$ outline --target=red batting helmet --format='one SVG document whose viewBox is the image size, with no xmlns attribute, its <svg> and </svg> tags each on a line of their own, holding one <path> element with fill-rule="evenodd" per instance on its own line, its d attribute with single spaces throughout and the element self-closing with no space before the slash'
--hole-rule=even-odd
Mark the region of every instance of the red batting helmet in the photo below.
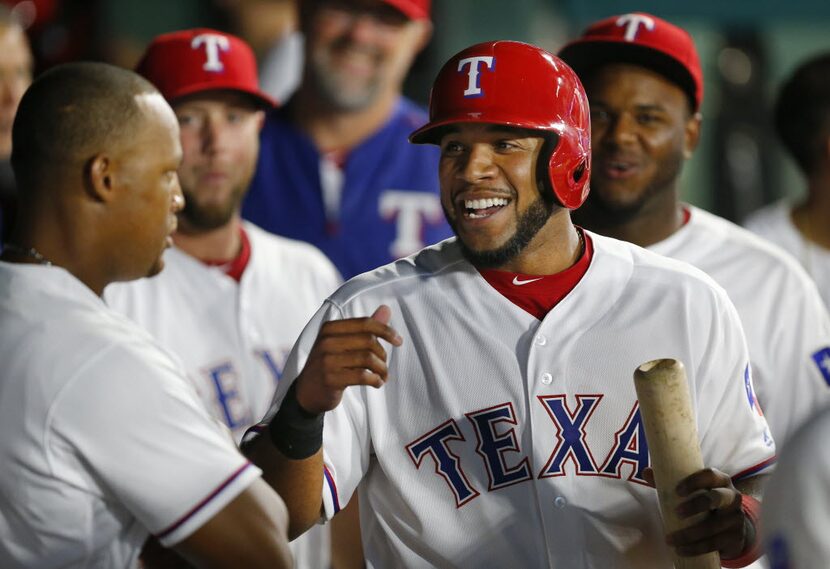
<svg viewBox="0 0 830 569">
<path fill-rule="evenodd" d="M 556 198 L 565 208 L 574 209 L 583 204 L 589 190 L 591 149 L 590 144 L 590 115 L 585 91 L 573 70 L 555 56 L 536 46 L 514 41 L 492 41 L 472 46 L 455 55 L 441 69 L 431 90 L 428 123 L 409 136 L 412 143 L 438 143 L 444 127 L 459 123 L 490 123 L 557 134 L 556 141 L 547 163 L 547 179 Z"/>
</svg>

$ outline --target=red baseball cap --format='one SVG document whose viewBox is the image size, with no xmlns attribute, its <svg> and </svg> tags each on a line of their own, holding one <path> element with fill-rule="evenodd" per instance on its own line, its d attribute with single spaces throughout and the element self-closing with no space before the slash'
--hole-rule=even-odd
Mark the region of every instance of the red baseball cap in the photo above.
<svg viewBox="0 0 830 569">
<path fill-rule="evenodd" d="M 596 67 L 609 63 L 633 63 L 653 70 L 680 86 L 689 97 L 695 111 L 699 110 L 703 99 L 703 81 L 700 63 L 693 39 L 685 30 L 658 17 L 645 13 L 638 12 L 609 17 L 590 25 L 578 39 L 564 46 L 558 55 L 582 77 Z"/>
<path fill-rule="evenodd" d="M 384 0 L 384 2 L 396 8 L 410 19 L 413 20 L 424 20 L 430 18 L 431 6 L 431 0 Z"/>
<path fill-rule="evenodd" d="M 159 35 L 149 45 L 136 69 L 138 73 L 154 84 L 169 102 L 184 96 L 210 90 L 232 90 L 247 94 L 264 107 L 273 107 L 277 104 L 269 95 L 260 90 L 255 57 L 248 44 L 236 36 L 207 28 L 198 28 Z"/>
</svg>

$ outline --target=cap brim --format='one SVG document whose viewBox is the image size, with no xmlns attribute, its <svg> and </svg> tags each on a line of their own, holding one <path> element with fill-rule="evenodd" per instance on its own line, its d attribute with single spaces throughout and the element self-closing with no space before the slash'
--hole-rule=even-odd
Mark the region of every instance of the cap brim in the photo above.
<svg viewBox="0 0 830 569">
<path fill-rule="evenodd" d="M 215 82 L 208 82 L 204 83 L 196 83 L 189 85 L 185 88 L 180 89 L 174 94 L 170 95 L 170 101 L 173 102 L 183 97 L 211 91 L 232 91 L 244 94 L 250 96 L 253 101 L 264 109 L 271 109 L 278 106 L 278 102 L 264 92 L 239 88 L 237 85 L 225 85 Z"/>
<path fill-rule="evenodd" d="M 654 48 L 622 41 L 586 39 L 572 42 L 561 49 L 558 56 L 568 64 L 583 81 L 596 68 L 609 63 L 629 63 L 650 69 L 665 77 L 676 84 L 687 94 L 693 109 L 697 110 L 699 104 L 697 100 L 697 88 L 695 80 L 683 64 L 673 57 Z"/>
</svg>

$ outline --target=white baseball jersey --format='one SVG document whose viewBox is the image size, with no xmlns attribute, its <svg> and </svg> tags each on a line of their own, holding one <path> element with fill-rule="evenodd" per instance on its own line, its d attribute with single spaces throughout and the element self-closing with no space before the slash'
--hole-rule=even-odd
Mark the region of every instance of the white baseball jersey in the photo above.
<svg viewBox="0 0 830 569">
<path fill-rule="evenodd" d="M 816 283 L 826 306 L 830 309 L 830 251 L 805 239 L 793 223 L 791 218 L 792 204 L 782 200 L 769 205 L 756 211 L 745 220 L 744 226 L 751 231 L 777 244 L 798 259 L 808 273 Z"/>
<path fill-rule="evenodd" d="M 359 489 L 364 547 L 369 567 L 494 567 L 667 568 L 669 564 L 655 492 L 641 476 L 649 461 L 632 375 L 637 366 L 654 358 L 676 357 L 685 363 L 706 464 L 740 478 L 761 471 L 774 460 L 774 445 L 754 397 L 745 343 L 736 312 L 723 290 L 697 269 L 622 242 L 590 234 L 595 248 L 590 268 L 577 285 L 541 322 L 498 293 L 462 256 L 454 238 L 348 282 L 333 295 L 305 329 L 286 364 L 285 379 L 294 379 L 305 363 L 323 321 L 369 315 L 382 303 L 392 307 L 392 324 L 405 340 L 401 347 L 389 349 L 389 382 L 382 388 L 348 388 L 339 407 L 326 415 L 324 441 L 326 467 L 323 500 L 329 518 Z M 284 380 L 274 401 L 278 402 L 289 382 Z"/>
<path fill-rule="evenodd" d="M 260 473 L 238 451 L 226 430 L 207 414 L 179 364 L 146 333 L 128 319 L 108 309 L 99 297 L 64 269 L 34 265 L 0 264 L 0 416 L 0 567 L 104 569 L 135 566 L 140 548 L 150 531 L 169 547 L 189 536 L 244 490 Z"/>
<path fill-rule="evenodd" d="M 830 407 L 812 418 L 796 431 L 783 448 L 776 471 L 766 485 L 762 514 L 762 525 L 767 553 L 771 569 L 825 569 L 830 559 L 830 540 L 828 536 L 830 525 L 830 446 Z"/>
<path fill-rule="evenodd" d="M 741 319 L 749 350 L 754 382 L 762 408 L 775 440 L 780 445 L 797 426 L 819 407 L 830 402 L 830 371 L 822 368 L 820 355 L 830 349 L 830 317 L 813 282 L 793 258 L 773 245 L 728 221 L 697 208 L 687 206 L 690 213 L 689 222 L 667 239 L 648 248 L 653 251 L 691 264 L 704 271 L 726 290 Z"/>
<path fill-rule="evenodd" d="M 314 246 L 270 234 L 246 221 L 244 227 L 251 244 L 251 257 L 239 283 L 228 276 L 221 267 L 209 266 L 174 247 L 165 253 L 165 269 L 156 277 L 125 283 L 113 284 L 106 289 L 106 301 L 113 308 L 127 315 L 149 331 L 165 347 L 178 355 L 184 362 L 188 377 L 213 415 L 229 427 L 238 442 L 247 429 L 264 415 L 268 408 L 281 374 L 285 358 L 305 325 L 326 298 L 339 284 L 340 278 L 331 262 Z M 328 529 L 321 527 L 290 544 L 298 567 L 317 568 L 327 565 Z"/>
<path fill-rule="evenodd" d="M 182 359 L 191 381 L 213 415 L 229 427 L 238 442 L 249 427 L 261 418 L 267 411 L 288 353 L 305 325 L 326 298 L 341 281 L 331 262 L 317 249 L 311 245 L 270 234 L 250 223 L 243 223 L 251 245 L 251 257 L 239 283 L 228 276 L 221 267 L 207 265 L 175 247 L 165 252 L 165 269 L 153 278 L 110 285 L 105 292 L 106 303 L 112 308 L 128 316 L 150 332 L 160 343 Z"/>
</svg>

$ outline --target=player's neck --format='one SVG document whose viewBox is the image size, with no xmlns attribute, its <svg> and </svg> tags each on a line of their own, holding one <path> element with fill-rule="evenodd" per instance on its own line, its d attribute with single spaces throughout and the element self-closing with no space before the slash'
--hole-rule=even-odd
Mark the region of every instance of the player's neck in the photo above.
<svg viewBox="0 0 830 569">
<path fill-rule="evenodd" d="M 187 227 L 186 223 L 181 223 L 179 230 L 173 236 L 173 241 L 178 248 L 194 258 L 204 261 L 232 261 L 238 254 L 241 247 L 241 238 L 240 233 L 241 219 L 237 212 L 226 225 L 209 231 L 195 231 Z"/>
<path fill-rule="evenodd" d="M 676 193 L 666 191 L 657 196 L 631 217 L 625 217 L 613 212 L 602 211 L 587 204 L 577 211 L 574 217 L 576 223 L 599 234 L 632 243 L 642 247 L 647 247 L 663 241 L 672 235 L 683 226 L 684 220 L 683 207 L 677 198 Z"/>
<path fill-rule="evenodd" d="M 583 244 L 578 232 L 571 221 L 569 213 L 566 209 L 558 209 L 523 251 L 509 262 L 495 268 L 499 270 L 528 275 L 550 275 L 559 273 L 574 265 L 581 256 Z"/>
<path fill-rule="evenodd" d="M 314 142 L 316 147 L 322 152 L 341 150 L 348 150 L 356 146 L 381 129 L 391 115 L 400 95 L 395 91 L 389 91 L 380 94 L 375 102 L 367 108 L 349 112 L 333 109 L 306 88 L 302 88 L 292 99 L 290 113 L 298 125 Z"/>
<path fill-rule="evenodd" d="M 830 250 L 830 224 L 826 220 L 830 219 L 830 171 L 810 178 L 808 186 L 808 196 L 805 202 L 795 207 L 793 213 L 793 220 L 799 230 L 806 239 Z"/>
<path fill-rule="evenodd" d="M 59 207 L 33 205 L 32 207 L 21 207 L 17 212 L 15 228 L 8 240 L 16 249 L 3 251 L 2 259 L 10 262 L 49 265 L 63 268 L 100 297 L 107 285 L 118 280 L 120 275 L 109 273 L 111 267 L 118 265 L 107 258 L 113 247 L 106 234 L 96 231 L 100 220 L 94 216 L 86 215 L 86 211 L 81 209 L 73 211 Z M 22 255 L 20 249 L 29 252 Z"/>
</svg>

